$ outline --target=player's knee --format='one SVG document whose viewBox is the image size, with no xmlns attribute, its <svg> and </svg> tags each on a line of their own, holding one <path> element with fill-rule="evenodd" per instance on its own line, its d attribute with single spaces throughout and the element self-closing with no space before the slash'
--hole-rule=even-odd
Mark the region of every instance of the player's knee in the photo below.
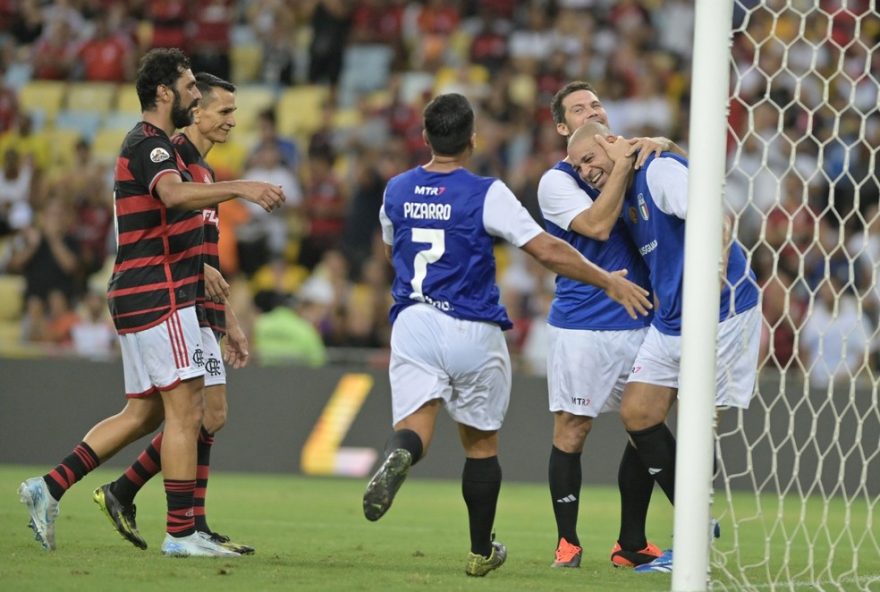
<svg viewBox="0 0 880 592">
<path fill-rule="evenodd" d="M 216 408 L 212 407 L 206 407 L 204 411 L 203 424 L 204 427 L 209 433 L 214 434 L 221 430 L 225 425 L 227 418 L 227 410 L 226 406 Z"/>
<path fill-rule="evenodd" d="M 592 426 L 592 418 L 584 416 L 580 416 L 564 413 L 557 417 L 554 427 L 554 446 L 565 452 L 572 453 L 583 451 L 584 444 Z"/>
</svg>

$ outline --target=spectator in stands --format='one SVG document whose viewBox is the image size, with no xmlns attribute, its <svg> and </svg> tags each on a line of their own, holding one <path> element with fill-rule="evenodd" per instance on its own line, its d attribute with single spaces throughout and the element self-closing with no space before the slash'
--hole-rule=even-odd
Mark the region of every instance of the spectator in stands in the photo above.
<svg viewBox="0 0 880 592">
<path fill-rule="evenodd" d="M 68 300 L 74 300 L 81 270 L 81 264 L 79 246 L 69 230 L 69 213 L 61 199 L 52 198 L 37 212 L 35 225 L 24 228 L 16 239 L 8 266 L 9 271 L 23 275 L 26 283 L 24 298 L 29 299 L 34 295 L 46 303 L 52 290 L 59 290 Z"/>
<path fill-rule="evenodd" d="M 322 366 L 326 360 L 326 350 L 315 325 L 316 313 L 321 311 L 325 305 L 320 300 L 316 301 L 314 295 L 302 292 L 296 304 L 289 303 L 285 300 L 278 301 L 273 309 L 257 318 L 255 322 L 253 340 L 254 348 L 259 359 L 265 365 L 288 363 L 292 362 L 306 364 L 312 366 Z"/>
<path fill-rule="evenodd" d="M 71 334 L 73 349 L 77 355 L 91 358 L 104 357 L 114 352 L 117 344 L 116 333 L 109 319 L 106 298 L 101 290 L 91 290 L 84 296 L 77 322 L 71 327 Z"/>
<path fill-rule="evenodd" d="M 16 90 L 6 83 L 6 66 L 0 62 L 0 135 L 11 129 L 17 119 L 19 107 Z"/>
<path fill-rule="evenodd" d="M 193 30 L 189 40 L 191 51 L 193 71 L 209 72 L 223 79 L 230 80 L 230 58 L 229 54 L 231 43 L 230 35 L 235 8 L 233 0 L 197 0 L 192 20 Z"/>
<path fill-rule="evenodd" d="M 24 161 L 29 162 L 33 167 L 34 171 L 37 176 L 48 169 L 52 162 L 52 147 L 46 135 L 36 133 L 33 127 L 33 119 L 30 114 L 22 110 L 18 115 L 15 127 L 0 138 L 0 155 L 10 148 L 15 148 Z"/>
<path fill-rule="evenodd" d="M 344 54 L 352 21 L 352 4 L 343 0 L 308 0 L 306 10 L 310 18 L 312 30 L 312 38 L 309 48 L 309 58 L 308 79 L 309 83 L 327 83 L 336 86 L 342 70 Z"/>
<path fill-rule="evenodd" d="M 333 155 L 324 150 L 317 150 L 309 155 L 309 179 L 304 192 L 304 209 L 306 229 L 301 245 L 300 254 L 300 264 L 311 270 L 318 262 L 326 250 L 337 247 L 341 239 L 347 205 L 347 196 L 343 185 L 333 170 L 334 162 Z"/>
<path fill-rule="evenodd" d="M 65 80 L 70 76 L 76 63 L 78 45 L 70 23 L 66 20 L 61 19 L 54 22 L 48 32 L 35 44 L 33 59 L 33 77 L 38 79 Z"/>
<path fill-rule="evenodd" d="M 135 53 L 132 41 L 124 32 L 113 28 L 113 22 L 120 20 L 109 10 L 98 15 L 94 22 L 94 30 L 92 36 L 78 49 L 78 75 L 86 81 L 121 82 L 129 81 L 133 79 L 136 66 Z"/>
<path fill-rule="evenodd" d="M 62 291 L 58 290 L 53 290 L 49 292 L 48 301 L 48 336 L 51 344 L 65 348 L 70 346 L 72 342 L 72 330 L 79 320 L 77 313 L 71 308 L 71 303 Z"/>
<path fill-rule="evenodd" d="M 265 145 L 274 145 L 280 154 L 282 163 L 286 166 L 296 175 L 300 162 L 299 148 L 294 140 L 281 136 L 277 128 L 277 122 L 276 113 L 274 107 L 269 107 L 259 113 L 257 122 L 258 130 L 258 139 L 256 144 L 251 150 L 248 160 L 248 167 L 255 154 Z"/>
<path fill-rule="evenodd" d="M 38 0 L 22 0 L 19 4 L 15 17 L 11 24 L 9 31 L 17 46 L 28 47 L 35 43 L 42 35 L 44 27 L 44 17 Z"/>
<path fill-rule="evenodd" d="M 32 207 L 30 202 L 33 177 L 33 169 L 29 162 L 23 162 L 16 148 L 9 147 L 3 154 L 3 169 L 0 175 L 0 237 L 29 226 L 32 221 Z"/>
<path fill-rule="evenodd" d="M 867 318 L 860 314 L 858 300 L 837 278 L 832 276 L 823 280 L 814 294 L 815 298 L 812 309 L 805 319 L 800 335 L 802 361 L 808 371 L 811 386 L 825 388 L 836 379 L 854 378 L 868 368 L 869 347 L 873 328 Z"/>
</svg>

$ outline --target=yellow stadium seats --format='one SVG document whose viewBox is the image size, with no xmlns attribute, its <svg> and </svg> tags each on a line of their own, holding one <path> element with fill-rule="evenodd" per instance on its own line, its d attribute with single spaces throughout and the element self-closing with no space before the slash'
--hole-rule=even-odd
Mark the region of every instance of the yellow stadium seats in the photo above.
<svg viewBox="0 0 880 592">
<path fill-rule="evenodd" d="M 67 87 L 66 82 L 38 80 L 33 80 L 24 85 L 19 91 L 19 104 L 28 111 L 38 110 L 43 114 L 47 123 L 52 123 L 63 104 Z"/>
<path fill-rule="evenodd" d="M 114 163 L 120 151 L 122 142 L 125 137 L 127 130 L 115 128 L 104 128 L 97 132 L 92 142 L 92 153 L 97 160 L 110 163 Z"/>
<path fill-rule="evenodd" d="M 141 108 L 139 99 L 134 84 L 122 84 L 119 89 L 116 100 L 115 110 L 119 112 L 133 113 L 137 114 L 137 120 L 140 120 Z"/>
<path fill-rule="evenodd" d="M 235 95 L 237 109 L 235 113 L 236 123 L 236 136 L 239 132 L 248 134 L 257 131 L 256 121 L 260 111 L 275 104 L 275 92 L 268 87 L 257 85 L 237 86 Z"/>
<path fill-rule="evenodd" d="M 241 43 L 232 45 L 230 52 L 232 81 L 237 84 L 242 84 L 259 80 L 261 74 L 263 55 L 262 48 L 257 43 Z"/>
<path fill-rule="evenodd" d="M 71 84 L 68 90 L 66 108 L 71 111 L 94 112 L 102 114 L 108 113 L 114 104 L 117 93 L 117 85 L 112 83 L 92 82 L 80 82 Z"/>
<path fill-rule="evenodd" d="M 13 321 L 21 318 L 23 303 L 22 299 L 25 288 L 25 281 L 22 276 L 14 275 L 0 274 L 0 321 Z"/>
<path fill-rule="evenodd" d="M 47 130 L 46 133 L 51 148 L 52 162 L 55 165 L 67 166 L 72 164 L 75 152 L 75 146 L 77 142 L 82 136 L 79 130 L 71 128 L 69 129 L 59 129 Z"/>
<path fill-rule="evenodd" d="M 320 85 L 302 85 L 286 89 L 279 99 L 277 106 L 277 116 L 278 128 L 281 135 L 288 136 L 300 134 L 310 134 L 319 128 L 321 124 L 322 103 L 330 99 L 329 87 Z"/>
<path fill-rule="evenodd" d="M 340 109 L 335 112 L 333 118 L 333 124 L 336 129 L 343 129 L 358 127 L 362 122 L 362 115 L 359 109 L 355 108 L 348 108 L 346 109 Z"/>
</svg>

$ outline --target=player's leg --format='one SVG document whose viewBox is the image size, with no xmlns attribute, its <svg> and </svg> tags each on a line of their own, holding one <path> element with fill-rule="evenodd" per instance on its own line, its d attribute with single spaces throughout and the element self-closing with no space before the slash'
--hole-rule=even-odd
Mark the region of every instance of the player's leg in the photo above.
<svg viewBox="0 0 880 592">
<path fill-rule="evenodd" d="M 556 411 L 554 415 L 553 442 L 548 467 L 548 478 L 552 504 L 557 530 L 557 545 L 553 567 L 580 567 L 582 550 L 577 531 L 582 475 L 581 457 L 585 440 L 592 426 L 592 418 L 563 411 Z"/>
<path fill-rule="evenodd" d="M 621 515 L 619 536 L 611 551 L 611 562 L 616 567 L 633 567 L 650 562 L 661 555 L 662 550 L 647 541 L 646 530 L 647 513 L 655 483 L 632 443 L 628 441 L 624 449 L 618 472 L 618 485 L 621 503 Z"/>
<path fill-rule="evenodd" d="M 450 380 L 444 365 L 445 350 L 437 336 L 449 330 L 447 316 L 428 305 L 415 305 L 407 308 L 400 313 L 392 329 L 389 374 L 391 388 L 393 433 L 386 444 L 379 468 L 370 479 L 363 497 L 364 514 L 368 520 L 375 521 L 385 514 L 406 477 L 410 467 L 424 456 L 433 436 L 435 421 L 443 400 L 451 396 Z"/>
<path fill-rule="evenodd" d="M 378 520 L 388 511 L 410 468 L 424 456 L 432 439 L 437 416 L 441 407 L 441 400 L 435 399 L 425 403 L 417 410 L 394 424 L 394 432 L 386 442 L 383 457 L 378 469 L 371 478 L 364 493 L 363 502 L 365 517 L 372 521 Z"/>
<path fill-rule="evenodd" d="M 483 576 L 502 565 L 506 559 L 506 547 L 501 543 L 493 540 L 493 528 L 502 477 L 502 473 L 497 454 L 498 446 L 498 438 L 497 431 L 484 431 L 459 423 L 459 433 L 466 457 L 462 475 L 462 492 L 468 511 L 470 543 L 466 574 L 472 576 Z"/>
<path fill-rule="evenodd" d="M 213 541 L 228 549 L 240 554 L 254 554 L 254 547 L 232 541 L 230 537 L 213 531 L 208 524 L 206 513 L 206 499 L 209 480 L 211 452 L 215 436 L 226 424 L 228 413 L 228 406 L 226 384 L 226 373 L 218 338 L 210 329 L 203 327 L 202 334 L 205 347 L 206 371 L 204 397 L 204 414 L 202 427 L 200 431 L 197 450 L 197 476 L 194 503 L 196 529 L 209 535 Z"/>
<path fill-rule="evenodd" d="M 157 397 L 140 399 L 129 399 L 121 412 L 103 420 L 94 426 L 77 446 L 51 471 L 44 476 L 27 479 L 19 488 L 20 500 L 27 506 L 30 517 L 29 524 L 34 531 L 35 539 L 47 550 L 55 549 L 55 519 L 58 513 L 58 503 L 66 491 L 104 461 L 110 458 L 121 448 L 155 429 L 162 422 L 162 409 Z"/>
<path fill-rule="evenodd" d="M 671 387 L 639 382 L 629 382 L 624 392 L 621 407 L 621 419 L 632 443 L 648 472 L 665 493 L 670 502 L 674 504 L 675 448 L 675 439 L 665 422 L 666 417 L 678 391 Z"/>
</svg>

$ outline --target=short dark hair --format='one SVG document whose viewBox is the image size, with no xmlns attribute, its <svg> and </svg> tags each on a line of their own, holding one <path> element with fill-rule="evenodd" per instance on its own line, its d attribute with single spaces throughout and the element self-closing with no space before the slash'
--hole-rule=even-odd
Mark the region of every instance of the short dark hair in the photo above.
<svg viewBox="0 0 880 592">
<path fill-rule="evenodd" d="M 555 124 L 565 123 L 565 110 L 562 104 L 563 100 L 569 95 L 580 90 L 586 91 L 595 92 L 594 88 L 589 82 L 581 81 L 572 81 L 567 84 L 556 93 L 552 98 L 550 106 L 553 119 Z"/>
<path fill-rule="evenodd" d="M 211 96 L 214 88 L 219 88 L 234 93 L 237 87 L 234 84 L 210 73 L 204 72 L 195 73 L 196 86 L 202 96 L 201 104 L 211 101 L 206 98 Z"/>
<path fill-rule="evenodd" d="M 434 154 L 449 156 L 458 155 L 468 148 L 474 131 L 474 122 L 475 118 L 473 109 L 466 97 L 457 93 L 450 93 L 437 96 L 428 103 L 423 112 L 423 122 L 428 142 Z"/>
<path fill-rule="evenodd" d="M 149 51 L 141 59 L 136 79 L 136 88 L 142 111 L 146 111 L 156 107 L 156 93 L 159 85 L 164 85 L 172 87 L 183 72 L 190 68 L 190 60 L 182 51 L 176 48 L 157 48 Z"/>
</svg>

